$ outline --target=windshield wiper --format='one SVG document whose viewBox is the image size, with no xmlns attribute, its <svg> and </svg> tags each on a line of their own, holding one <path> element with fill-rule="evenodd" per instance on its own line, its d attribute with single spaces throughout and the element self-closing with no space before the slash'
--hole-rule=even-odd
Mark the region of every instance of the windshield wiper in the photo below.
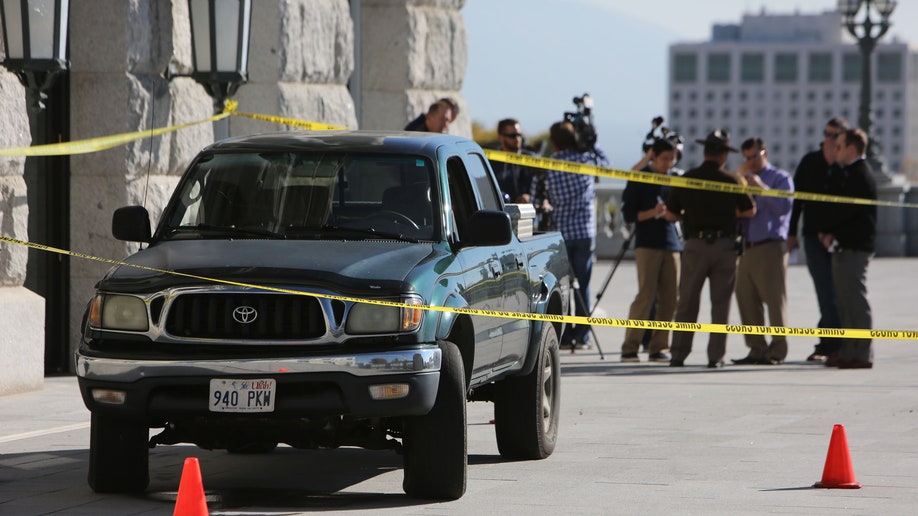
<svg viewBox="0 0 918 516">
<path fill-rule="evenodd" d="M 378 238 L 387 239 L 393 239 L 415 243 L 420 243 L 419 239 L 405 235 L 401 233 L 379 231 L 374 228 L 364 228 L 358 227 L 340 226 L 327 224 L 322 226 L 322 230 L 330 231 L 353 232 L 370 235 Z"/>
<path fill-rule="evenodd" d="M 286 239 L 286 234 L 259 228 L 246 228 L 231 226 L 225 226 L 206 224 L 198 224 L 193 226 L 184 226 L 174 227 L 170 229 L 169 234 L 181 232 L 213 232 L 231 235 L 246 236 L 257 236 L 268 237 L 278 239 Z"/>
</svg>

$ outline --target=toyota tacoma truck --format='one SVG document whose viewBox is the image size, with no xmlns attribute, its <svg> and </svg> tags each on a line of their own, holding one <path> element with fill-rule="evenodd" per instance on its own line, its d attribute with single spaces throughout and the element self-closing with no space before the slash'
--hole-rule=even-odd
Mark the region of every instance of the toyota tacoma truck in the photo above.
<svg viewBox="0 0 918 516">
<path fill-rule="evenodd" d="M 571 306 L 572 280 L 564 244 L 558 232 L 532 232 L 534 210 L 524 205 L 505 205 L 483 150 L 469 139 L 443 134 L 348 131 L 340 132 L 290 132 L 225 139 L 201 150 L 179 182 L 154 231 L 145 207 L 120 207 L 112 217 L 114 238 L 142 244 L 142 249 L 115 266 L 99 281 L 86 311 L 76 365 L 81 395 L 92 416 L 88 483 L 96 492 L 140 492 L 148 487 L 149 448 L 183 442 L 233 453 L 269 453 L 280 443 L 303 449 L 349 446 L 393 450 L 404 455 L 404 491 L 417 498 L 456 499 L 465 493 L 467 462 L 467 401 L 493 401 L 496 438 L 500 455 L 512 459 L 542 459 L 552 454 L 558 434 L 560 372 L 558 337 Z M 538 319 L 486 315 L 498 312 L 542 314 Z"/>
</svg>

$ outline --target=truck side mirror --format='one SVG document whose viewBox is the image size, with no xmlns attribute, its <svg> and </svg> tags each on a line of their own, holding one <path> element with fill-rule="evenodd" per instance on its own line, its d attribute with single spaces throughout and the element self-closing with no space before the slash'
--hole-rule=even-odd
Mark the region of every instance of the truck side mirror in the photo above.
<svg viewBox="0 0 918 516">
<path fill-rule="evenodd" d="M 476 212 L 470 217 L 465 233 L 462 237 L 462 244 L 468 246 L 500 246 L 510 244 L 512 237 L 512 229 L 510 216 L 503 211 L 491 210 L 481 210 Z"/>
<path fill-rule="evenodd" d="M 117 209 L 114 213 L 112 219 L 112 234 L 117 239 L 125 241 L 150 243 L 151 239 L 151 227 L 148 211 L 142 206 L 128 206 Z"/>
</svg>

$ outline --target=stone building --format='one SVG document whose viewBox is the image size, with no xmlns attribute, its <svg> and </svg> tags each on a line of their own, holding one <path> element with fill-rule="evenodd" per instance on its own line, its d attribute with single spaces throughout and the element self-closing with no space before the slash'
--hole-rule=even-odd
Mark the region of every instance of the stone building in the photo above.
<svg viewBox="0 0 918 516">
<path fill-rule="evenodd" d="M 465 25 L 460 12 L 465 0 L 258 0 L 253 3 L 248 82 L 235 95 L 240 111 L 268 114 L 365 129 L 399 129 L 437 98 L 447 95 L 459 98 L 467 60 Z M 25 91 L 13 74 L 0 67 L 0 140 L 5 148 L 131 132 L 205 119 L 213 113 L 213 103 L 201 86 L 185 75 L 191 73 L 191 39 L 187 0 L 84 0 L 70 3 L 69 40 L 70 68 L 51 91 L 46 114 L 28 114 Z M 110 233 L 111 214 L 118 206 L 145 204 L 155 221 L 187 164 L 199 149 L 215 139 L 211 124 L 203 124 L 150 139 L 144 139 L 108 150 L 62 158 L 0 158 L 0 235 L 14 239 L 31 241 L 104 258 L 119 259 L 136 250 L 136 245 L 114 240 Z M 70 372 L 84 308 L 96 283 L 110 265 L 0 241 L 0 394 L 40 388 L 45 373 Z M 230 135 L 285 130 L 284 126 L 232 116 L 228 122 Z M 449 131 L 470 137 L 469 109 L 463 109 Z"/>
</svg>

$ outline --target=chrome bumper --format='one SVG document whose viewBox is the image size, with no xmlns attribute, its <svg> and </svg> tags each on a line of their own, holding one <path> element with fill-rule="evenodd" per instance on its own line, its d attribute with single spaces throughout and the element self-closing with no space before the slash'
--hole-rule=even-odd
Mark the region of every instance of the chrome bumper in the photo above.
<svg viewBox="0 0 918 516">
<path fill-rule="evenodd" d="M 131 382 L 145 378 L 166 377 L 205 377 L 218 375 L 280 374 L 295 373 L 344 373 L 364 377 L 440 371 L 441 361 L 441 349 L 432 346 L 417 349 L 358 354 L 351 354 L 313 357 L 273 359 L 215 360 L 137 360 L 91 357 L 79 354 L 76 358 L 76 371 L 78 376 L 86 379 L 122 382 Z"/>
</svg>

